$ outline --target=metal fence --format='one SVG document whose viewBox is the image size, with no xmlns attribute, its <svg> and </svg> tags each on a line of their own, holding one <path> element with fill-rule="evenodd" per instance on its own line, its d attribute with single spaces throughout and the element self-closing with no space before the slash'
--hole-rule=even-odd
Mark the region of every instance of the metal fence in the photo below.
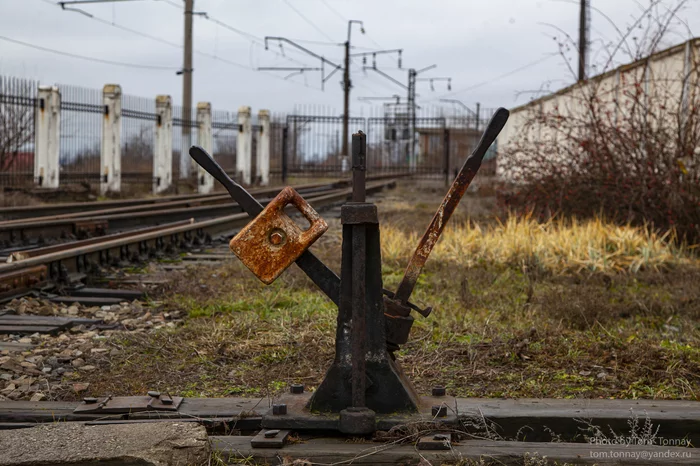
<svg viewBox="0 0 700 466">
<path fill-rule="evenodd" d="M 283 167 L 283 155 L 287 148 L 288 144 L 288 129 L 286 119 L 286 115 L 282 114 L 272 114 L 270 117 L 270 179 L 274 181 L 282 181 L 283 171 L 288 169 L 288 167 Z"/>
<path fill-rule="evenodd" d="M 191 109 L 190 115 L 184 115 L 184 108 L 181 106 L 173 106 L 173 155 L 172 159 L 173 167 L 173 181 L 184 178 L 196 183 L 196 168 L 188 153 L 189 148 L 193 145 L 197 144 L 197 124 L 195 116 L 196 109 Z M 185 177 L 185 173 L 190 174 Z"/>
<path fill-rule="evenodd" d="M 34 122 L 37 105 L 37 95 L 38 83 L 30 80 L 6 77 L 0 77 L 0 186 L 27 186 L 33 183 L 35 129 Z"/>
<path fill-rule="evenodd" d="M 237 114 L 233 112 L 212 110 L 212 119 L 213 155 L 215 159 L 230 176 L 235 176 L 236 166 L 238 127 Z"/>
<path fill-rule="evenodd" d="M 285 119 L 288 130 L 287 159 L 287 173 L 291 175 L 300 175 L 312 177 L 321 175 L 328 176 L 341 173 L 348 169 L 347 163 L 342 156 L 342 145 L 343 117 L 326 115 L 290 115 Z M 366 119 L 353 117 L 349 121 L 350 132 L 366 131 Z"/>
<path fill-rule="evenodd" d="M 148 190 L 152 188 L 153 176 L 153 167 L 155 132 L 157 117 L 155 106 L 155 100 L 146 98 L 127 95 L 122 95 L 121 158 L 121 173 L 123 183 L 144 187 Z"/>
<path fill-rule="evenodd" d="M 477 112 L 454 108 L 422 108 L 415 115 L 404 105 L 386 105 L 369 112 L 369 117 L 350 117 L 348 130 L 351 134 L 361 130 L 367 134 L 367 168 L 375 173 L 388 174 L 410 172 L 422 177 L 453 177 L 476 145 L 494 109 L 481 109 Z M 273 182 L 284 180 L 288 177 L 336 177 L 349 175 L 349 158 L 342 155 L 343 115 L 327 108 L 302 106 L 292 115 L 274 114 L 270 115 L 270 177 Z M 60 85 L 61 113 L 59 162 L 61 184 L 76 182 L 99 183 L 101 172 L 100 161 L 103 119 L 105 114 L 102 90 Z M 34 175 L 35 113 L 40 104 L 37 94 L 38 82 L 0 76 L 0 186 L 31 186 Z M 157 117 L 155 99 L 122 95 L 121 160 L 122 182 L 151 190 Z M 198 126 L 194 107 L 187 116 L 182 106 L 173 106 L 173 179 L 195 186 L 196 168 L 187 153 L 189 147 L 198 142 Z M 212 116 L 213 156 L 225 170 L 240 181 L 236 168 L 239 131 L 237 112 L 214 110 Z M 253 180 L 257 181 L 257 149 L 262 127 L 253 113 L 251 165 Z M 190 177 L 179 176 L 186 168 Z"/>
<path fill-rule="evenodd" d="M 103 105 L 102 91 L 74 86 L 58 85 L 61 96 L 61 103 L 60 110 L 61 114 L 59 158 L 60 176 L 61 183 L 79 182 L 92 183 L 99 183 L 100 173 L 101 133 L 105 109 Z"/>
</svg>

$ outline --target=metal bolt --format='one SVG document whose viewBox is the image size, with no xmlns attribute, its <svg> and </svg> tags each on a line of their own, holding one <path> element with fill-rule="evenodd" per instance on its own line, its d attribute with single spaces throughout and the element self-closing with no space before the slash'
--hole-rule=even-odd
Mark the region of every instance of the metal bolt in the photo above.
<svg viewBox="0 0 700 466">
<path fill-rule="evenodd" d="M 441 397 L 446 395 L 446 388 L 443 386 L 434 386 L 432 389 L 432 396 L 435 397 Z"/>
<path fill-rule="evenodd" d="M 290 387 L 290 393 L 295 394 L 302 394 L 304 391 L 304 385 L 302 384 L 291 384 Z"/>
<path fill-rule="evenodd" d="M 443 405 L 438 405 L 440 406 L 432 406 L 431 412 L 433 417 L 446 417 L 447 415 L 447 406 Z"/>
<path fill-rule="evenodd" d="M 273 407 L 273 415 L 283 415 L 287 414 L 287 405 L 285 404 L 274 404 Z"/>
<path fill-rule="evenodd" d="M 280 430 L 269 430 L 264 432 L 264 437 L 267 438 L 273 438 L 277 436 L 279 434 Z"/>
<path fill-rule="evenodd" d="M 87 404 L 93 404 L 97 402 L 98 400 L 97 398 L 91 397 L 86 397 L 82 400 Z"/>
<path fill-rule="evenodd" d="M 149 391 L 147 392 L 148 396 L 155 398 L 159 398 L 161 394 L 159 391 Z"/>
<path fill-rule="evenodd" d="M 283 232 L 279 230 L 274 230 L 270 235 L 269 239 L 271 243 L 271 244 L 276 245 L 274 246 L 281 245 L 285 240 L 285 236 Z"/>
</svg>

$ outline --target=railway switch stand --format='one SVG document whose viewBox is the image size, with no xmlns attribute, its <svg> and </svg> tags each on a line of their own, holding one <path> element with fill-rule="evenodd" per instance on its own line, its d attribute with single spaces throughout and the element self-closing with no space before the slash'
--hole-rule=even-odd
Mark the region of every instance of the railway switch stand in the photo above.
<svg viewBox="0 0 700 466">
<path fill-rule="evenodd" d="M 335 357 L 324 379 L 315 391 L 310 393 L 295 385 L 278 399 L 262 420 L 262 427 L 269 432 L 282 431 L 335 430 L 348 435 L 367 435 L 387 425 L 395 425 L 398 418 L 406 422 L 414 420 L 450 421 L 450 398 L 442 387 L 436 387 L 430 396 L 421 397 L 403 373 L 393 353 L 408 340 L 413 320 L 411 310 L 427 317 L 432 309 L 422 309 L 409 301 L 423 266 L 454 211 L 480 167 L 483 157 L 506 123 L 509 113 L 502 108 L 495 113 L 477 146 L 459 172 L 419 244 L 395 293 L 383 288 L 381 272 L 380 228 L 376 205 L 366 200 L 365 182 L 367 167 L 366 135 L 360 131 L 352 136 L 352 200 L 341 206 L 342 241 L 340 277 L 307 249 L 327 230 L 328 225 L 297 192 L 288 186 L 264 208 L 252 195 L 230 178 L 206 151 L 194 145 L 190 150 L 191 157 L 226 188 L 230 194 L 253 219 L 230 243 L 230 248 L 253 273 L 266 284 L 272 283 L 294 261 L 338 307 Z M 284 211 L 289 206 L 295 207 L 310 223 L 308 230 L 302 230 Z"/>
</svg>

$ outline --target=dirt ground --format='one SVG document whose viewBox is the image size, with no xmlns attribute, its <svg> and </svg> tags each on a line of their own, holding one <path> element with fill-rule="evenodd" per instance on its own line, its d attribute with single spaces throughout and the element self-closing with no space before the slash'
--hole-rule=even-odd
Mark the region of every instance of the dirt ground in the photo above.
<svg viewBox="0 0 700 466">
<path fill-rule="evenodd" d="M 442 254 L 438 259 L 429 260 L 412 299 L 420 305 L 432 305 L 435 310 L 427 320 L 417 315 L 409 342 L 397 353 L 400 364 L 422 394 L 438 383 L 446 386 L 450 395 L 483 397 L 632 398 L 700 399 L 700 269 L 695 259 L 654 269 L 641 267 L 638 271 L 559 271 L 529 264 L 502 263 Z M 168 272 L 158 271 L 156 266 L 132 272 L 167 279 L 130 319 L 141 323 L 127 331 L 113 331 L 97 342 L 108 351 L 82 351 L 82 363 L 99 370 L 72 369 L 62 376 L 63 383 L 79 384 L 83 391 L 63 390 L 56 398 L 66 399 L 89 395 L 136 395 L 154 389 L 184 396 L 269 396 L 298 381 L 312 389 L 320 383 L 333 357 L 336 309 L 296 267 L 291 268 L 271 286 L 262 285 L 237 259 Z M 388 233 L 399 231 L 421 235 L 446 190 L 442 183 L 404 184 L 376 198 L 382 224 Z M 338 212 L 327 212 L 330 229 L 313 247 L 313 251 L 334 270 L 339 270 L 341 239 Z M 486 225 L 498 223 L 490 216 L 495 200 L 468 194 L 451 221 Z M 398 253 L 390 251 L 392 237 L 385 237 L 384 286 L 393 290 L 401 279 L 412 243 Z M 53 337 L 40 343 L 44 349 L 53 344 Z M 135 320 L 148 311 L 147 319 Z"/>
</svg>

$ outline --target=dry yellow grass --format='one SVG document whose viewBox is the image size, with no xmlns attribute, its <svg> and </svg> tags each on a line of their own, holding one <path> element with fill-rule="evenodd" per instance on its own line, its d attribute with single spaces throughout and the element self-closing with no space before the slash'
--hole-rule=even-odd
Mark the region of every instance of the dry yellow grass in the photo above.
<svg viewBox="0 0 700 466">
<path fill-rule="evenodd" d="M 600 219 L 585 221 L 556 219 L 542 225 L 531 218 L 511 216 L 503 222 L 492 223 L 485 226 L 472 222 L 466 221 L 447 227 L 431 255 L 431 261 L 457 261 L 464 266 L 472 266 L 481 264 L 534 265 L 551 272 L 636 272 L 642 270 L 658 270 L 672 266 L 698 264 L 698 258 L 687 248 L 675 245 L 670 236 L 657 234 L 650 228 L 614 225 Z M 382 230 L 382 248 L 384 259 L 393 262 L 403 262 L 412 254 L 419 237 L 417 233 L 384 224 Z"/>
</svg>

